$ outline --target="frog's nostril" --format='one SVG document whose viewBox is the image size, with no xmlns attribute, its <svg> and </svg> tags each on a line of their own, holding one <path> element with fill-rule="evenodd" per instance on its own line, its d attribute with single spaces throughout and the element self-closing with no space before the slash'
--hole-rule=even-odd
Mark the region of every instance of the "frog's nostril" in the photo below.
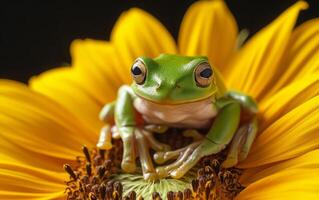
<svg viewBox="0 0 319 200">
<path fill-rule="evenodd" d="M 161 84 L 159 83 L 157 83 L 155 87 L 156 91 L 157 91 L 161 88 Z"/>
</svg>

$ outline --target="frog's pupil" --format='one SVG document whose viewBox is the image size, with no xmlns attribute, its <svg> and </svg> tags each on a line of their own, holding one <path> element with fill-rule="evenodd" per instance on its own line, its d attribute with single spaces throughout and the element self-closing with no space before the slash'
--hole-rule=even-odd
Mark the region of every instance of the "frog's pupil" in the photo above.
<svg viewBox="0 0 319 200">
<path fill-rule="evenodd" d="M 200 71 L 200 76 L 204 78 L 209 78 L 212 74 L 212 70 L 209 68 L 204 69 L 201 73 Z"/>
<path fill-rule="evenodd" d="M 132 71 L 133 75 L 141 75 L 142 73 L 141 69 L 137 66 L 134 66 L 131 71 Z"/>
</svg>

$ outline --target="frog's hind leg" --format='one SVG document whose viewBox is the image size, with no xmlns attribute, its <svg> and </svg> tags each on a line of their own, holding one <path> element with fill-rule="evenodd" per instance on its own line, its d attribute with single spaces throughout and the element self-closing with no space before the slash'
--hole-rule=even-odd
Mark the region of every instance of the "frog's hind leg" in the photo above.
<svg viewBox="0 0 319 200">
<path fill-rule="evenodd" d="M 236 101 L 240 104 L 244 111 L 245 112 L 249 113 L 253 115 L 255 115 L 258 111 L 258 106 L 256 102 L 252 97 L 240 92 L 236 91 L 228 91 L 226 95 L 227 97 Z"/>
<path fill-rule="evenodd" d="M 245 160 L 249 152 L 253 142 L 257 134 L 258 128 L 258 126 L 257 117 L 254 117 L 248 127 L 246 138 L 246 139 L 242 147 L 240 152 L 239 153 L 239 161 Z"/>
<path fill-rule="evenodd" d="M 251 121 L 247 124 L 242 125 L 237 131 L 230 145 L 226 160 L 221 165 L 225 168 L 233 167 L 234 166 L 240 161 L 244 160 L 247 156 L 249 152 L 251 146 L 257 133 L 257 121 L 255 116 Z"/>
<path fill-rule="evenodd" d="M 242 110 L 248 117 L 249 121 L 238 129 L 230 145 L 230 148 L 226 159 L 222 165 L 226 168 L 231 167 L 235 165 L 240 161 L 244 160 L 247 156 L 257 133 L 258 126 L 257 123 L 257 119 L 256 115 L 258 111 L 258 107 L 257 104 L 253 98 L 243 93 L 235 91 L 231 91 L 227 93 L 227 97 L 236 101 L 240 104 Z"/>
</svg>

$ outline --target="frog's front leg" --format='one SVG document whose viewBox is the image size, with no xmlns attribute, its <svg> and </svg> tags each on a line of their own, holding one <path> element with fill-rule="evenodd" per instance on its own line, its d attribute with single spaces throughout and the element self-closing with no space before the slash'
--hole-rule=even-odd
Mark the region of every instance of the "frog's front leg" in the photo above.
<svg viewBox="0 0 319 200">
<path fill-rule="evenodd" d="M 136 165 L 135 161 L 136 157 L 136 153 L 134 137 L 134 131 L 136 127 L 136 123 L 134 111 L 132 103 L 133 99 L 130 93 L 130 88 L 127 86 L 122 86 L 119 90 L 114 112 L 115 122 L 118 131 L 123 142 L 123 156 L 121 166 L 122 169 L 127 172 L 136 172 Z"/>
<path fill-rule="evenodd" d="M 134 94 L 132 92 L 130 87 L 126 86 L 123 86 L 119 89 L 117 102 L 115 106 L 115 123 L 118 131 L 123 142 L 123 156 L 121 166 L 123 170 L 130 173 L 136 171 L 136 165 L 135 160 L 137 156 L 139 156 L 142 167 L 144 178 L 150 180 L 156 179 L 156 175 L 150 155 L 149 150 L 149 145 L 147 141 L 147 137 L 143 133 L 141 129 L 137 127 L 135 116 L 135 111 L 133 107 Z"/>
<path fill-rule="evenodd" d="M 179 178 L 189 171 L 192 167 L 196 165 L 201 158 L 208 155 L 215 154 L 223 150 L 233 137 L 235 133 L 239 123 L 240 117 L 240 107 L 239 103 L 233 100 L 226 99 L 222 99 L 221 102 L 217 102 L 219 105 L 220 109 L 219 113 L 204 140 L 197 147 L 193 149 L 192 153 L 184 152 L 190 155 L 184 158 L 186 159 L 176 161 L 182 164 L 175 166 L 177 165 L 172 164 L 177 168 L 166 168 L 170 170 L 167 174 L 174 178 Z M 164 170 L 162 166 L 160 170 Z"/>
<path fill-rule="evenodd" d="M 112 124 L 114 119 L 114 112 L 115 102 L 111 102 L 111 103 L 106 104 L 102 109 L 99 115 L 99 119 L 107 124 L 101 129 L 97 145 L 96 145 L 99 149 L 103 149 L 106 150 L 111 148 L 112 147 L 111 140 L 111 129 L 110 124 Z"/>
</svg>

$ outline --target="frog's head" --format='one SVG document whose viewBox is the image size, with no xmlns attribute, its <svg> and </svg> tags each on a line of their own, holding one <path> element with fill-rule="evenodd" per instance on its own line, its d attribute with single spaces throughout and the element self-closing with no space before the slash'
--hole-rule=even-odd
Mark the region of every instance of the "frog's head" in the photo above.
<svg viewBox="0 0 319 200">
<path fill-rule="evenodd" d="M 154 59 L 143 57 L 137 58 L 131 68 L 131 73 L 134 81 L 132 85 L 132 88 L 136 95 L 140 97 L 154 102 L 168 104 L 175 104 L 191 102 L 201 100 L 215 95 L 218 89 L 215 82 L 214 71 L 209 63 L 207 58 L 198 56 L 194 57 L 175 55 L 163 54 Z"/>
</svg>

